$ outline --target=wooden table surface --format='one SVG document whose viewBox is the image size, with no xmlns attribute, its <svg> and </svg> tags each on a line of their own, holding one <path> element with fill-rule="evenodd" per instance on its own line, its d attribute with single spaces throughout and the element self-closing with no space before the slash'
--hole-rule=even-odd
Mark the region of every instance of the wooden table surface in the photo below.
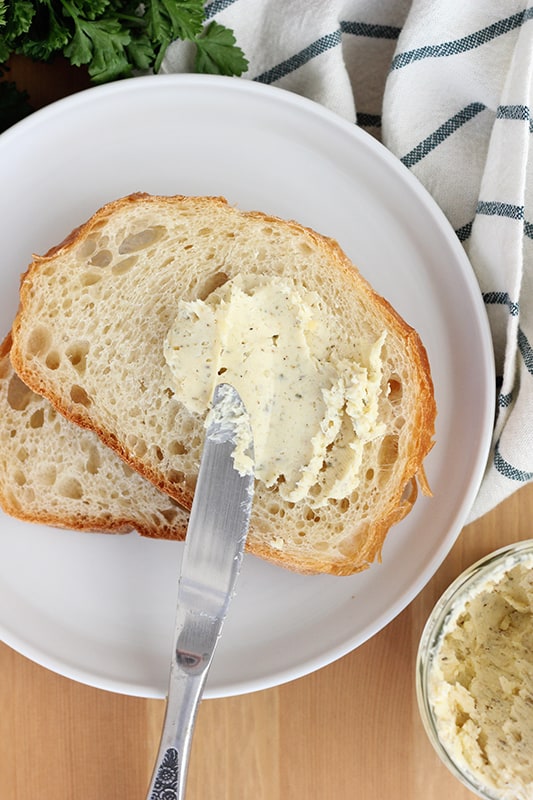
<svg viewBox="0 0 533 800">
<path fill-rule="evenodd" d="M 526 486 L 485 517 L 466 527 L 442 567 L 418 597 L 387 627 L 355 651 L 315 673 L 284 685 L 244 696 L 203 701 L 199 711 L 189 772 L 187 800 L 450 800 L 467 800 L 474 796 L 457 782 L 440 762 L 427 740 L 418 714 L 414 686 L 415 654 L 423 625 L 438 596 L 463 569 L 491 550 L 518 540 L 533 537 L 533 485 Z M 0 643 L 0 800 L 145 800 L 163 721 L 164 702 L 123 696 L 88 687 L 51 673 Z M 12 64 L 12 75 L 27 87 L 36 107 L 87 86 L 86 76 L 59 63 L 50 66 L 36 65 L 17 59 Z"/>
</svg>

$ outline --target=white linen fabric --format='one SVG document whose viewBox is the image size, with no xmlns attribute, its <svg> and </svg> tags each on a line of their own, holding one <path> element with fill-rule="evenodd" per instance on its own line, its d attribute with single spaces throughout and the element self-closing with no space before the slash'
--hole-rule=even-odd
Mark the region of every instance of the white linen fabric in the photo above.
<svg viewBox="0 0 533 800">
<path fill-rule="evenodd" d="M 469 519 L 481 516 L 533 478 L 533 160 L 531 152 L 533 130 L 533 0 L 498 0 L 464 3 L 436 0 L 213 0 L 206 4 L 206 16 L 232 29 L 250 64 L 244 77 L 290 90 L 319 102 L 375 136 L 412 171 L 440 205 L 464 247 L 479 283 L 492 331 L 497 372 L 497 410 L 490 459 Z M 161 72 L 192 72 L 192 51 L 184 42 L 170 45 Z"/>
</svg>

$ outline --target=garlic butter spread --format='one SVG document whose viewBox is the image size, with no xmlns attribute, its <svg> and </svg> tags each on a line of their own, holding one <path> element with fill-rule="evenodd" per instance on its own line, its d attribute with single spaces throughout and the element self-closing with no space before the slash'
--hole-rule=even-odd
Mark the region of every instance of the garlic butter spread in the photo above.
<svg viewBox="0 0 533 800">
<path fill-rule="evenodd" d="M 459 767 L 466 770 L 480 786 L 488 786 L 495 797 L 507 800 L 533 800 L 533 562 L 513 565 L 498 578 L 480 587 L 449 620 L 435 655 L 430 674 L 429 699 L 434 711 L 439 737 Z"/>
<path fill-rule="evenodd" d="M 212 441 L 230 441 L 234 447 L 232 456 L 237 469 L 241 475 L 253 475 L 254 471 L 253 452 L 253 439 L 249 417 L 243 403 L 239 402 L 235 392 L 228 384 L 220 384 L 218 388 L 217 403 L 213 403 L 206 419 L 207 434 Z"/>
<path fill-rule="evenodd" d="M 204 300 L 179 301 L 176 318 L 165 340 L 164 351 L 176 395 L 191 413 L 205 414 L 217 383 L 228 382 L 238 391 L 250 416 L 254 442 L 255 476 L 268 487 L 278 484 L 281 496 L 288 501 L 296 502 L 305 498 L 315 507 L 323 506 L 330 498 L 343 499 L 357 487 L 365 442 L 383 433 L 384 425 L 378 421 L 378 403 L 381 381 L 381 351 L 385 334 L 367 348 L 364 364 L 339 358 L 327 322 L 326 311 L 318 294 L 297 286 L 289 279 L 238 275 L 215 290 Z"/>
</svg>

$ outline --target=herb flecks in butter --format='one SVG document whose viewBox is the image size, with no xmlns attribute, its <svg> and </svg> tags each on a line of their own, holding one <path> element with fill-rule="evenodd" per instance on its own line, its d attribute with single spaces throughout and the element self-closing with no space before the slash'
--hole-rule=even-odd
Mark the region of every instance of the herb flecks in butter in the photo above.
<svg viewBox="0 0 533 800">
<path fill-rule="evenodd" d="M 192 413 L 205 414 L 217 382 L 228 382 L 237 389 L 251 418 L 255 456 L 255 476 L 268 487 L 278 484 L 280 495 L 288 501 L 295 502 L 305 499 L 314 507 L 320 507 L 332 499 L 343 499 L 357 487 L 365 442 L 384 433 L 384 425 L 378 421 L 378 404 L 381 382 L 381 352 L 385 334 L 370 346 L 365 365 L 339 358 L 327 322 L 327 313 L 318 294 L 296 286 L 288 279 L 237 276 L 212 292 L 205 300 L 180 301 L 175 321 L 166 338 L 164 350 L 177 397 Z"/>
<path fill-rule="evenodd" d="M 510 564 L 507 571 L 479 586 L 452 611 L 434 655 L 429 679 L 429 698 L 434 711 L 439 736 L 459 766 L 470 774 L 475 782 L 490 788 L 493 795 L 504 800 L 533 800 L 533 562 L 530 557 L 524 563 Z"/>
</svg>

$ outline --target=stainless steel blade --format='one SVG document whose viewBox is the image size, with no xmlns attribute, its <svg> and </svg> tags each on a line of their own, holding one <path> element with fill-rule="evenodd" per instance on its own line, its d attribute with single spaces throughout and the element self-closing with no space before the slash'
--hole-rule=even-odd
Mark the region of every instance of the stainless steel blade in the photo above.
<svg viewBox="0 0 533 800">
<path fill-rule="evenodd" d="M 252 504 L 254 483 L 253 466 L 243 475 L 235 468 L 233 455 L 238 437 L 246 437 L 251 465 L 253 465 L 253 444 L 249 419 L 241 399 L 235 389 L 227 384 L 220 384 L 215 390 L 183 555 L 179 582 L 175 637 L 172 657 L 166 714 L 158 756 L 148 795 L 149 800 L 180 800 L 184 797 L 188 759 L 197 709 L 242 562 Z"/>
</svg>

